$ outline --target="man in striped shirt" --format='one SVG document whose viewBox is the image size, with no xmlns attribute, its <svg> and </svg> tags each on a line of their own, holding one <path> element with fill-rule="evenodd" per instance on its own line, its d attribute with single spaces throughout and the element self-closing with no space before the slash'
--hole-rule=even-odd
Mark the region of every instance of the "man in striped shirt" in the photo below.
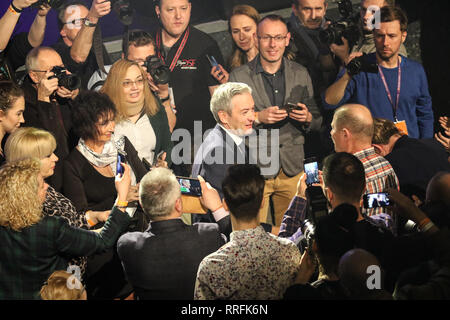
<svg viewBox="0 0 450 320">
<path fill-rule="evenodd" d="M 365 194 L 383 192 L 388 188 L 394 188 L 399 189 L 399 181 L 390 163 L 383 157 L 377 154 L 372 144 L 372 139 L 374 127 L 373 118 L 368 108 L 362 105 L 352 104 L 348 104 L 337 109 L 333 117 L 331 135 L 335 148 L 335 152 L 347 152 L 356 156 L 363 164 L 365 170 L 366 180 Z M 369 216 L 382 213 L 384 208 L 376 208 L 372 209 L 364 209 L 363 213 Z"/>
</svg>

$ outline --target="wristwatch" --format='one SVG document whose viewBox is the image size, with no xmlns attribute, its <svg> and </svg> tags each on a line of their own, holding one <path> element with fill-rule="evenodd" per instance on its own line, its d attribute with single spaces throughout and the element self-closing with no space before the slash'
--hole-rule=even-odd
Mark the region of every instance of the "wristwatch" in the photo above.
<svg viewBox="0 0 450 320">
<path fill-rule="evenodd" d="M 84 20 L 84 25 L 87 27 L 96 27 L 97 25 L 97 23 L 93 23 L 87 18 L 85 19 Z"/>
</svg>

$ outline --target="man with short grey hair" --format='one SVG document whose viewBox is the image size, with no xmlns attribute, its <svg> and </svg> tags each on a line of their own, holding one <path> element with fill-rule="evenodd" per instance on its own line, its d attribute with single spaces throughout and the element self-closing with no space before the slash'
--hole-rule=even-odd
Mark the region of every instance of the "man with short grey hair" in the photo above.
<svg viewBox="0 0 450 320">
<path fill-rule="evenodd" d="M 217 224 L 197 224 L 190 226 L 185 224 L 180 218 L 182 214 L 183 208 L 179 183 L 171 170 L 164 168 L 155 168 L 144 176 L 140 183 L 139 192 L 140 203 L 145 213 L 149 216 L 151 221 L 148 229 L 144 232 L 130 232 L 123 235 L 119 238 L 117 245 L 118 254 L 127 277 L 131 284 L 138 299 L 146 300 L 161 299 L 192 300 L 197 270 L 200 263 L 204 257 L 220 248 L 225 242 L 225 238 L 220 232 Z M 204 197 L 207 190 L 203 190 Z"/>
<path fill-rule="evenodd" d="M 243 83 L 228 82 L 219 86 L 214 92 L 210 104 L 210 109 L 217 123 L 213 130 L 210 132 L 198 150 L 195 157 L 192 169 L 192 177 L 196 177 L 200 175 L 214 187 L 222 197 L 222 182 L 225 177 L 227 169 L 234 164 L 240 164 L 249 163 L 249 151 L 245 142 L 245 137 L 253 132 L 253 125 L 255 118 L 254 101 L 252 95 L 252 89 L 247 85 Z M 194 220 L 214 222 L 223 216 L 220 212 L 213 212 L 212 214 L 193 216 Z M 231 224 L 228 223 L 225 233 L 227 236 L 231 231 Z"/>
</svg>

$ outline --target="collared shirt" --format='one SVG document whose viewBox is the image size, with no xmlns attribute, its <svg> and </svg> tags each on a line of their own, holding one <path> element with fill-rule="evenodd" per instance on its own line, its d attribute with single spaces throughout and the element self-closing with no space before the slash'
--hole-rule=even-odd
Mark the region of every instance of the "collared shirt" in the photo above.
<svg viewBox="0 0 450 320">
<path fill-rule="evenodd" d="M 272 74 L 269 73 L 264 70 L 260 62 L 260 58 L 258 55 L 257 59 L 256 70 L 256 74 L 261 73 L 265 89 L 266 92 L 271 102 L 272 106 L 278 106 L 280 107 L 284 105 L 285 92 L 285 88 L 284 63 L 281 63 L 281 67 L 276 73 Z"/>
<path fill-rule="evenodd" d="M 388 188 L 394 188 L 399 190 L 399 182 L 394 170 L 388 161 L 383 157 L 377 154 L 374 148 L 372 147 L 353 154 L 363 163 L 365 171 L 366 181 L 366 186 L 364 194 L 384 192 Z M 378 208 L 374 209 L 368 209 L 362 211 L 369 216 L 382 213 L 384 209 L 382 208 Z"/>
<path fill-rule="evenodd" d="M 115 137 L 118 138 L 122 136 L 126 136 L 130 141 L 138 153 L 138 155 L 141 160 L 144 158 L 152 165 L 154 161 L 154 151 L 156 144 L 156 136 L 148 117 L 143 113 L 139 119 L 134 123 L 133 123 L 127 119 L 121 121 L 116 124 L 115 129 Z"/>
<path fill-rule="evenodd" d="M 264 231 L 263 227 L 259 226 L 257 228 L 231 232 L 230 241 L 215 252 L 205 257 L 199 266 L 195 288 L 194 300 L 228 299 L 232 300 L 241 299 L 250 300 L 281 299 L 286 289 L 294 283 L 301 257 L 299 250 L 291 241 L 279 238 Z"/>
</svg>

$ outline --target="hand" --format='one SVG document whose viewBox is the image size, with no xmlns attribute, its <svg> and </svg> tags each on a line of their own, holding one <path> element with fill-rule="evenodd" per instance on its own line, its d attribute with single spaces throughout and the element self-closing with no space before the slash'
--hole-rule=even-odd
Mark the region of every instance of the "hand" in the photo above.
<svg viewBox="0 0 450 320">
<path fill-rule="evenodd" d="M 389 194 L 390 199 L 394 202 L 393 208 L 395 212 L 399 214 L 405 218 L 413 221 L 418 223 L 427 217 L 415 204 L 411 199 L 401 193 L 397 190 L 393 188 L 390 188 L 385 191 Z"/>
<path fill-rule="evenodd" d="M 450 118 L 446 116 L 439 118 L 439 122 L 441 126 L 445 131 L 446 134 L 450 136 Z"/>
<path fill-rule="evenodd" d="M 168 165 L 166 161 L 165 162 L 166 156 L 166 152 L 165 152 L 160 156 L 158 157 L 155 165 L 153 166 L 155 167 L 159 167 L 168 168 Z"/>
<path fill-rule="evenodd" d="M 220 64 L 216 67 L 213 67 L 210 74 L 221 84 L 227 83 L 229 79 L 229 74 Z"/>
<path fill-rule="evenodd" d="M 50 97 L 58 88 L 58 80 L 57 78 L 53 78 L 49 79 L 50 77 L 54 75 L 54 73 L 48 70 L 45 74 L 44 78 L 41 79 L 37 85 L 38 100 L 43 101 L 50 102 Z"/>
<path fill-rule="evenodd" d="M 110 1 L 98 0 L 94 0 L 90 9 L 88 16 L 90 21 L 94 23 L 95 23 L 99 20 L 98 19 L 110 13 L 111 9 L 111 3 Z"/>
<path fill-rule="evenodd" d="M 127 200 L 125 201 L 131 202 L 135 201 L 139 201 L 139 187 L 137 186 L 130 186 L 127 196 Z"/>
<path fill-rule="evenodd" d="M 292 113 L 289 113 L 289 117 L 292 119 L 297 121 L 301 123 L 310 123 L 312 120 L 312 114 L 311 114 L 306 106 L 307 105 L 305 105 L 301 103 L 297 103 L 297 107 L 298 105 L 300 107 L 300 111 L 299 109 L 295 109 L 290 112 Z"/>
<path fill-rule="evenodd" d="M 37 2 L 39 0 L 13 0 L 13 2 L 12 2 L 15 7 L 20 10 L 28 7 Z"/>
<path fill-rule="evenodd" d="M 56 92 L 59 97 L 60 95 L 60 97 L 74 100 L 79 93 L 79 89 L 73 90 L 72 91 L 64 87 L 58 86 L 58 88 Z"/>
<path fill-rule="evenodd" d="M 349 52 L 350 50 L 348 40 L 343 37 L 341 37 L 343 44 L 341 45 L 334 44 L 334 43 L 330 45 L 330 50 L 344 63 L 346 62 L 349 56 Z"/>
<path fill-rule="evenodd" d="M 362 56 L 364 54 L 361 52 L 353 52 L 355 53 L 351 53 L 345 61 L 344 59 L 344 63 L 346 67 L 354 58 Z"/>
<path fill-rule="evenodd" d="M 202 192 L 202 196 L 200 197 L 200 201 L 202 205 L 213 212 L 218 209 L 222 206 L 222 202 L 219 194 L 216 189 L 215 189 L 208 183 L 199 175 L 198 178 L 200 182 Z"/>
<path fill-rule="evenodd" d="M 296 196 L 306 199 L 306 191 L 307 187 L 306 182 L 306 177 L 307 177 L 306 173 L 303 173 L 300 178 L 297 185 L 297 191 Z"/>
<path fill-rule="evenodd" d="M 128 194 L 131 187 L 131 175 L 130 170 L 131 172 L 130 166 L 125 163 L 121 163 L 121 164 L 124 168 L 124 173 L 120 177 L 116 175 L 115 181 L 115 185 L 118 196 L 118 200 L 121 201 L 128 201 Z"/>
<path fill-rule="evenodd" d="M 261 123 L 268 124 L 273 124 L 280 121 L 284 120 L 288 115 L 288 114 L 285 110 L 281 110 L 278 106 L 273 106 L 266 108 L 258 113 L 258 119 Z"/>
<path fill-rule="evenodd" d="M 108 218 L 110 214 L 111 211 L 110 210 L 102 211 L 94 211 L 90 210 L 85 213 L 86 217 L 87 221 L 88 220 L 95 225 L 99 223 L 100 222 L 105 222 Z"/>
<path fill-rule="evenodd" d="M 42 4 L 39 9 L 37 14 L 38 16 L 43 17 L 47 16 L 47 15 L 51 8 L 50 6 L 46 4 Z"/>
<path fill-rule="evenodd" d="M 314 273 L 316 268 L 316 264 L 314 262 L 313 258 L 309 252 L 312 248 L 308 248 L 303 254 L 301 258 L 301 259 L 297 276 L 295 282 L 297 284 L 304 284 L 308 283 Z"/>
</svg>

